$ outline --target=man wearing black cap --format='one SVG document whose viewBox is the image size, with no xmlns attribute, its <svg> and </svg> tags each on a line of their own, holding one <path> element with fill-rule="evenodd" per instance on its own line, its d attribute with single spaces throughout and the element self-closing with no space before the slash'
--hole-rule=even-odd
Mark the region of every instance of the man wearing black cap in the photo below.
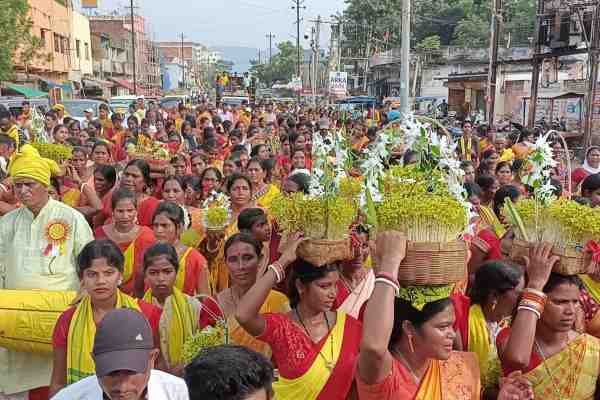
<svg viewBox="0 0 600 400">
<path fill-rule="evenodd" d="M 160 350 L 154 348 L 152 330 L 144 316 L 135 310 L 122 308 L 113 310 L 106 315 L 97 328 L 94 343 L 93 354 L 96 370 L 96 374 L 67 387 L 60 391 L 52 400 L 188 400 L 188 392 L 185 382 L 181 379 L 163 372 L 153 369 Z"/>
</svg>

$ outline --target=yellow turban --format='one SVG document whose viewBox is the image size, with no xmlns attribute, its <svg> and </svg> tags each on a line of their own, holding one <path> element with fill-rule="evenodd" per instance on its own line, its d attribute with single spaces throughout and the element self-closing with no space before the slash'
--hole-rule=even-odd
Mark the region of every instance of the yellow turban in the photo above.
<svg viewBox="0 0 600 400">
<path fill-rule="evenodd" d="M 59 166 L 55 161 L 41 157 L 38 151 L 33 146 L 26 144 L 21 147 L 11 158 L 9 165 L 9 174 L 13 179 L 20 178 L 29 178 L 38 181 L 46 186 L 50 186 L 50 179 L 52 175 L 59 175 L 61 170 Z"/>
<path fill-rule="evenodd" d="M 12 125 L 11 128 L 9 128 L 7 132 L 0 132 L 0 134 L 4 134 L 14 140 L 16 148 L 18 149 L 19 147 L 19 133 L 18 129 L 16 125 Z"/>
<path fill-rule="evenodd" d="M 60 104 L 55 104 L 52 108 L 52 110 L 57 111 L 64 111 L 65 109 L 64 105 Z"/>
</svg>

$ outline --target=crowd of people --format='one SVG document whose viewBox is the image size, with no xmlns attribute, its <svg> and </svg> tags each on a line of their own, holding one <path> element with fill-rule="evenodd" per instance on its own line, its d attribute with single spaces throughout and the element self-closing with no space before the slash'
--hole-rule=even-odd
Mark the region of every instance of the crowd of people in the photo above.
<svg viewBox="0 0 600 400">
<path fill-rule="evenodd" d="M 538 244 L 521 266 L 508 260 L 513 234 L 501 211 L 504 203 L 529 197 L 532 189 L 523 181 L 536 137 L 526 129 L 516 136 L 464 120 L 462 134 L 456 141 L 456 154 L 461 163 L 467 197 L 477 214 L 464 236 L 469 248 L 468 277 L 450 293 L 415 300 L 398 282 L 398 269 L 406 254 L 406 237 L 398 231 L 374 232 L 359 215 L 350 229 L 353 257 L 320 267 L 296 256 L 303 234 L 284 235 L 269 210 L 276 196 L 309 192 L 313 138 L 341 128 L 357 154 L 375 143 L 379 130 L 400 117 L 396 110 L 375 107 L 356 120 L 335 109 L 275 104 L 234 107 L 204 103 L 166 109 L 140 98 L 126 116 L 101 107 L 98 116 L 88 111 L 84 122 L 68 116 L 60 103 L 45 114 L 42 132 L 32 130 L 32 112 L 26 102 L 20 116 L 0 109 L 0 263 L 4 289 L 60 291 L 77 291 L 76 300 L 62 312 L 52 331 L 52 354 L 30 353 L 0 348 L 0 400 L 90 399 L 131 400 L 184 399 L 240 399 L 325 400 L 362 399 L 475 400 L 582 399 L 600 398 L 597 386 L 600 363 L 599 333 L 600 275 L 564 276 L 551 272 L 556 260 L 548 244 Z M 556 196 L 570 196 L 591 208 L 600 204 L 600 147 L 587 148 L 583 165 L 569 176 L 565 163 L 567 155 L 557 138 L 551 139 L 557 165 L 551 174 Z M 220 192 L 229 197 L 231 218 L 224 230 L 205 229 L 204 203 Z M 190 362 L 186 357 L 184 342 L 197 332 L 224 327 L 229 344 L 206 347 Z M 39 143 L 69 147 L 69 160 L 57 160 L 42 152 Z M 417 156 L 407 149 L 395 148 L 390 163 L 410 166 Z M 160 148 L 162 160 L 141 157 L 142 150 Z"/>
</svg>

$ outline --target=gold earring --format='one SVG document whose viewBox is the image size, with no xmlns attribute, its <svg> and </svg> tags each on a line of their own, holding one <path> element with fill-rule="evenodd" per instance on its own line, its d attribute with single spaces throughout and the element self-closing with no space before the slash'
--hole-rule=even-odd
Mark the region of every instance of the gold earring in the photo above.
<svg viewBox="0 0 600 400">
<path fill-rule="evenodd" d="M 412 353 L 416 352 L 415 351 L 413 340 L 413 336 L 412 335 L 408 335 L 409 347 L 409 348 L 411 352 Z"/>
</svg>

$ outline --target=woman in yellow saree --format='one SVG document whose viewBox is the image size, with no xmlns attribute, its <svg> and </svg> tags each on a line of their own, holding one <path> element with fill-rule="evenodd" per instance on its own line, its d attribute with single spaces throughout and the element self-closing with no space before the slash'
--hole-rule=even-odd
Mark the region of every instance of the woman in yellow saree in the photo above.
<svg viewBox="0 0 600 400">
<path fill-rule="evenodd" d="M 207 296 L 202 299 L 187 295 L 177 288 L 176 281 L 180 266 L 176 249 L 168 243 L 158 243 L 147 250 L 144 256 L 144 274 L 149 287 L 144 296 L 144 301 L 155 305 L 162 309 L 162 314 L 158 328 L 160 340 L 160 347 L 166 363 L 165 369 L 172 374 L 179 376 L 183 375 L 184 359 L 183 350 L 186 340 L 198 331 L 209 325 L 215 325 L 217 321 L 223 318 L 222 313 L 213 299 Z"/>
<path fill-rule="evenodd" d="M 268 210 L 276 196 L 281 192 L 273 183 L 266 183 L 267 171 L 262 160 L 258 158 L 252 158 L 248 163 L 246 170 L 247 173 L 252 182 L 253 188 L 253 195 L 252 199 L 258 207 Z"/>
<path fill-rule="evenodd" d="M 516 315 L 511 326 L 500 333 L 498 339 L 498 348 L 504 374 L 514 371 L 522 371 L 524 375 L 532 384 L 536 399 L 555 400 L 584 400 L 596 398 L 598 375 L 600 368 L 600 340 L 590 335 L 577 333 L 574 328 L 580 308 L 580 282 L 577 276 L 565 276 L 550 272 L 559 258 L 551 255 L 552 245 L 540 243 L 531 252 L 527 268 L 529 280 L 518 307 Z"/>
<path fill-rule="evenodd" d="M 374 291 L 365 311 L 361 349 L 358 364 L 358 392 L 360 400 L 480 400 L 479 368 L 474 354 L 452 351 L 455 334 L 453 326 L 455 317 L 451 301 L 443 294 L 451 292 L 451 285 L 448 290 L 417 288 L 410 290 L 401 290 L 397 280 L 399 265 L 405 256 L 406 238 L 398 232 L 381 232 L 377 235 L 375 255 L 377 280 Z M 503 386 L 498 399 L 531 399 L 525 384 L 513 378 Z"/>
<path fill-rule="evenodd" d="M 224 247 L 225 259 L 229 272 L 231 286 L 217 294 L 217 300 L 223 311 L 228 325 L 230 338 L 232 343 L 245 346 L 270 358 L 272 353 L 269 345 L 256 339 L 245 331 L 235 318 L 235 311 L 241 299 L 255 283 L 259 275 L 258 273 L 262 257 L 262 244 L 247 233 L 236 233 L 227 240 Z M 272 289 L 260 309 L 260 313 L 285 313 L 290 311 L 289 302 L 286 296 Z"/>
<path fill-rule="evenodd" d="M 295 235 L 279 260 L 268 267 L 267 273 L 260 277 L 238 304 L 236 318 L 243 328 L 258 339 L 268 344 L 272 352 L 273 359 L 278 368 L 279 378 L 274 387 L 276 398 L 280 400 L 345 400 L 351 392 L 360 339 L 361 325 L 357 320 L 341 312 L 332 311 L 332 306 L 336 296 L 338 275 L 336 267 L 332 265 L 316 267 L 302 260 L 296 260 L 296 249 L 301 240 Z M 294 262 L 290 283 L 290 303 L 292 311 L 285 313 L 260 313 L 261 308 L 275 284 L 282 282 L 285 278 L 286 268 Z"/>
<path fill-rule="evenodd" d="M 94 240 L 86 245 L 82 250 L 78 258 L 78 270 L 81 286 L 85 290 L 85 294 L 79 302 L 62 313 L 54 329 L 53 338 L 54 355 L 53 368 L 50 391 L 50 397 L 64 387 L 96 373 L 92 355 L 92 350 L 96 327 L 107 313 L 116 308 L 131 308 L 140 311 L 148 320 L 155 336 L 155 343 L 158 344 L 158 325 L 161 314 L 160 309 L 143 301 L 130 297 L 119 290 L 118 286 L 123 278 L 124 264 L 124 257 L 117 245 L 109 240 Z"/>
<path fill-rule="evenodd" d="M 229 273 L 225 262 L 224 251 L 224 245 L 226 240 L 232 235 L 238 232 L 237 221 L 240 212 L 255 205 L 252 199 L 253 188 L 251 180 L 247 176 L 235 173 L 229 177 L 226 183 L 227 192 L 230 198 L 231 208 L 231 216 L 229 224 L 223 231 L 215 232 L 209 231 L 206 236 L 200 243 L 198 247 L 201 253 L 207 258 L 209 267 L 209 280 L 211 292 L 213 296 L 225 289 L 229 287 Z"/>
</svg>

